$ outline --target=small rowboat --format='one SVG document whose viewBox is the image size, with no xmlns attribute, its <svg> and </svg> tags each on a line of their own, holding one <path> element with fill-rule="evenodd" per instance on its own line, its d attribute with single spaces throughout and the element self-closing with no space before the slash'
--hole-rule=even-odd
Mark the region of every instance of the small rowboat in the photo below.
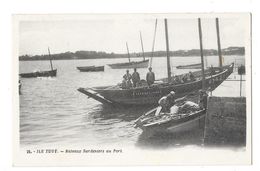
<svg viewBox="0 0 260 171">
<path fill-rule="evenodd" d="M 206 109 L 201 109 L 189 112 L 190 113 L 179 113 L 175 114 L 167 113 L 160 113 L 158 116 L 156 113 L 158 110 L 158 108 L 155 108 L 138 118 L 135 122 L 135 127 L 137 127 L 143 130 L 143 134 L 144 133 L 150 136 L 153 135 L 164 132 L 177 133 L 188 131 L 192 130 L 200 125 L 200 121 L 205 117 L 206 113 Z"/>
<path fill-rule="evenodd" d="M 81 72 L 91 72 L 104 71 L 104 66 L 86 66 L 84 67 L 77 67 L 77 69 Z"/>
</svg>

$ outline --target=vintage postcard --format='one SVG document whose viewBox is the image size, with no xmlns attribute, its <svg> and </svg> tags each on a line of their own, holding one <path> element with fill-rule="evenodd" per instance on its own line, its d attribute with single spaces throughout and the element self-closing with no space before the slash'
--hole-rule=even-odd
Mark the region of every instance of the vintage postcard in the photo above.
<svg viewBox="0 0 260 171">
<path fill-rule="evenodd" d="M 117 166 L 128 165 L 246 165 L 251 164 L 251 136 L 251 17 L 250 13 L 204 13 L 184 14 L 117 14 L 33 15 L 13 15 L 13 92 L 14 96 L 13 149 L 13 166 Z"/>
</svg>

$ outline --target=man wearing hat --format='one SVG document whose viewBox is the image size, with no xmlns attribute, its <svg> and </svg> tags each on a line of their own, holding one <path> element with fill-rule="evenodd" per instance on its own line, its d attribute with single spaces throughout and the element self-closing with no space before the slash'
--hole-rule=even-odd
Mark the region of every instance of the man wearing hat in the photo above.
<svg viewBox="0 0 260 171">
<path fill-rule="evenodd" d="M 161 108 L 162 113 L 163 112 L 170 113 L 170 108 L 176 104 L 178 101 L 178 103 L 182 101 L 185 101 L 186 100 L 186 96 L 182 98 L 180 98 L 176 100 L 175 93 L 176 92 L 172 91 L 167 95 L 162 97 L 158 102 Z"/>
<path fill-rule="evenodd" d="M 133 71 L 132 77 L 133 87 L 136 87 L 138 85 L 136 84 L 140 82 L 140 77 L 139 73 L 138 73 L 136 68 L 134 68 L 134 73 Z"/>
<path fill-rule="evenodd" d="M 125 85 L 125 88 L 129 88 L 133 86 L 132 85 L 131 81 L 132 77 L 130 73 L 129 74 L 129 70 L 126 70 L 126 73 L 123 77 L 124 81 L 123 79 L 123 85 Z"/>
<path fill-rule="evenodd" d="M 155 80 L 155 75 L 153 71 L 152 73 L 152 69 L 153 68 L 149 67 L 149 71 L 146 75 L 146 80 L 149 87 L 153 84 Z"/>
</svg>

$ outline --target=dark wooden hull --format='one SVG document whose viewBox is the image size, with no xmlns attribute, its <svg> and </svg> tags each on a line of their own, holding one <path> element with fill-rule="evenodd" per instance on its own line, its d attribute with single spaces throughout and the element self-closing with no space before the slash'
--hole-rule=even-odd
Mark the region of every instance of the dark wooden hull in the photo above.
<svg viewBox="0 0 260 171">
<path fill-rule="evenodd" d="M 197 63 L 199 64 L 184 65 L 181 65 L 175 67 L 178 69 L 201 69 L 201 63 Z"/>
<path fill-rule="evenodd" d="M 169 92 L 174 91 L 176 92 L 176 98 L 182 97 L 186 95 L 191 93 L 196 92 L 202 89 L 202 79 L 198 79 L 195 81 L 180 84 L 176 84 L 162 83 L 154 85 L 150 87 L 140 87 L 128 89 L 113 88 L 112 86 L 101 87 L 87 88 L 79 88 L 78 91 L 102 103 L 114 104 L 123 105 L 153 105 L 158 104 L 158 100 L 163 96 L 167 95 Z M 233 71 L 233 64 L 230 65 L 219 69 L 218 70 L 215 68 L 217 72 L 213 75 L 207 75 L 205 79 L 205 85 L 207 90 L 211 91 L 218 87 L 224 80 L 226 80 Z M 167 81 L 167 79 L 162 79 L 162 81 Z M 195 74 L 199 74 L 196 71 Z"/>
<path fill-rule="evenodd" d="M 28 78 L 43 77 L 56 77 L 57 71 L 57 69 L 53 70 L 47 71 L 40 71 L 29 73 L 24 73 L 18 74 L 21 76 L 19 77 Z"/>
<path fill-rule="evenodd" d="M 143 60 L 145 61 L 132 62 L 120 63 L 112 64 L 108 64 L 108 66 L 109 66 L 113 69 L 120 69 L 135 68 L 147 68 L 149 63 L 149 60 Z"/>
<path fill-rule="evenodd" d="M 179 133 L 183 132 L 190 131 L 197 128 L 201 125 L 203 124 L 201 120 L 205 118 L 206 112 L 206 108 L 202 110 L 196 111 L 192 113 L 173 116 L 169 116 L 169 120 L 168 118 L 163 120 L 157 119 L 150 123 L 144 122 L 140 122 L 134 127 L 137 127 L 143 130 L 143 133 L 150 136 L 153 135 L 160 133 L 168 132 L 169 133 Z M 139 118 L 145 118 L 145 116 L 144 115 Z M 162 116 L 160 117 L 166 117 L 164 116 L 166 115 Z"/>
<path fill-rule="evenodd" d="M 104 66 L 87 66 L 85 67 L 77 67 L 77 69 L 81 72 L 93 72 L 104 71 Z"/>
</svg>

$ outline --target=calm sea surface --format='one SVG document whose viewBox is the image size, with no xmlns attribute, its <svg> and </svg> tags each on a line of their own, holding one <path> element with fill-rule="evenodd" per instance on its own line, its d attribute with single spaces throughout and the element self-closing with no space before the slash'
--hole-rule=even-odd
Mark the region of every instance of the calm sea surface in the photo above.
<svg viewBox="0 0 260 171">
<path fill-rule="evenodd" d="M 20 96 L 20 140 L 21 146 L 52 145 L 101 145 L 105 144 L 122 145 L 127 145 L 141 147 L 152 147 L 156 146 L 165 147 L 170 147 L 182 145 L 201 145 L 202 131 L 198 130 L 188 134 L 180 136 L 168 135 L 161 135 L 148 140 L 142 137 L 142 131 L 133 127 L 134 120 L 152 107 L 141 108 L 121 108 L 117 109 L 105 106 L 81 93 L 76 90 L 80 87 L 86 87 L 110 85 L 114 85 L 121 82 L 125 69 L 114 70 L 105 65 L 105 72 L 80 72 L 75 68 L 78 66 L 99 65 L 103 65 L 120 62 L 127 62 L 127 59 L 92 59 L 90 60 L 65 60 L 53 61 L 54 68 L 58 68 L 57 77 L 53 78 L 20 78 L 22 85 L 22 93 Z M 31 72 L 37 70 L 50 70 L 50 66 L 49 61 L 19 61 L 19 73 Z M 239 82 L 226 81 L 219 86 L 213 93 L 213 95 L 224 96 L 239 96 Z M 174 74 L 178 74 L 187 72 L 190 70 L 177 70 L 174 66 L 186 64 L 199 63 L 200 57 L 176 57 L 171 59 L 172 70 Z M 153 69 L 157 78 L 167 77 L 166 62 L 166 58 L 153 58 Z M 224 64 L 229 64 L 235 61 L 240 64 L 244 62 L 244 56 L 227 56 L 224 60 Z M 217 66 L 219 57 L 213 56 L 207 58 L 206 62 L 208 66 L 212 65 Z M 141 77 L 144 78 L 148 69 L 137 69 Z M 238 75 L 233 74 L 229 77 L 232 79 L 239 79 Z M 242 87 L 242 95 L 245 95 L 245 85 L 243 82 Z M 132 59 L 137 61 L 142 59 Z"/>
</svg>

